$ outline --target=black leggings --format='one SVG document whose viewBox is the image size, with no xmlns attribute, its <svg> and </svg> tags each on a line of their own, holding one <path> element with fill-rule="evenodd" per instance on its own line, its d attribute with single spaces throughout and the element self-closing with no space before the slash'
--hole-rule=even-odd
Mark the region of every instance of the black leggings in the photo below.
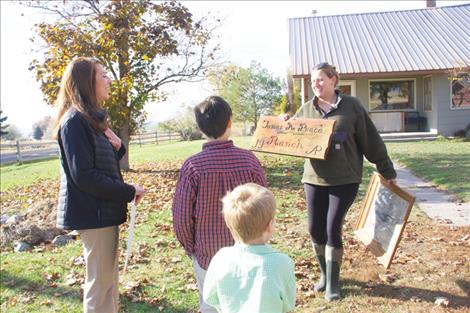
<svg viewBox="0 0 470 313">
<path fill-rule="evenodd" d="M 358 192 L 359 183 L 334 186 L 321 186 L 308 184 L 304 184 L 304 187 L 308 212 L 308 229 L 314 243 L 321 245 L 327 244 L 339 249 L 342 248 L 342 227 L 345 215 L 352 204 Z"/>
</svg>

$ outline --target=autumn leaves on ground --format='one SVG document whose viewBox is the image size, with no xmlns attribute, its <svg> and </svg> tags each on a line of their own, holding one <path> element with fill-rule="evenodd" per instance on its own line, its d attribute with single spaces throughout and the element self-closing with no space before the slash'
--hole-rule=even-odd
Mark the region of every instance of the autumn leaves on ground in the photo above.
<svg viewBox="0 0 470 313">
<path fill-rule="evenodd" d="M 276 196 L 278 205 L 276 231 L 272 244 L 295 260 L 298 292 L 296 312 L 470 312 L 470 228 L 436 224 L 414 207 L 390 270 L 386 271 L 352 234 L 356 223 L 361 204 L 372 170 L 367 167 L 359 196 L 347 216 L 344 229 L 345 255 L 342 272 L 344 300 L 330 303 L 324 301 L 322 293 L 314 293 L 311 289 L 318 276 L 318 269 L 313 257 L 309 237 L 306 231 L 306 210 L 300 178 L 302 167 L 302 159 L 265 155 L 259 155 L 267 174 L 269 183 Z M 197 312 L 197 290 L 190 263 L 173 235 L 171 223 L 171 203 L 181 161 L 142 162 L 134 165 L 132 171 L 125 174 L 125 181 L 141 183 L 148 191 L 138 210 L 132 258 L 127 273 L 120 272 L 121 312 Z M 8 247 L 3 247 L 1 262 L 1 312 L 81 312 L 80 285 L 83 281 L 84 270 L 80 240 L 76 241 L 58 249 L 47 242 L 36 246 L 31 252 L 15 253 Z M 1 194 L 2 214 L 17 208 L 29 209 L 30 223 L 44 223 L 44 210 L 37 209 L 36 219 L 32 205 L 46 199 L 57 200 L 58 180 L 42 180 L 30 186 L 11 189 Z M 125 224 L 121 230 L 121 266 L 123 265 L 127 231 Z"/>
</svg>

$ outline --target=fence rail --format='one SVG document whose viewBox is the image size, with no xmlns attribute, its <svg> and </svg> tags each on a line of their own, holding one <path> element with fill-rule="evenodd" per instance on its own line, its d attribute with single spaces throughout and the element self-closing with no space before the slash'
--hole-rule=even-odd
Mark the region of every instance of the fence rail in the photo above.
<svg viewBox="0 0 470 313">
<path fill-rule="evenodd" d="M 34 150 L 48 148 L 52 148 L 57 146 L 57 142 L 54 140 L 43 140 L 39 141 L 25 140 L 17 140 L 15 141 L 2 141 L 0 148 L 2 153 L 6 153 L 13 152 L 17 151 L 18 146 L 22 151 L 29 150 Z"/>
<path fill-rule="evenodd" d="M 170 143 L 182 140 L 182 139 L 179 133 L 167 131 L 157 131 L 153 132 L 141 133 L 131 136 L 130 144 L 133 145 L 137 144 L 141 146 L 143 144 L 150 144 L 152 143 L 157 145 L 161 143 L 166 142 Z"/>
<path fill-rule="evenodd" d="M 1 163 L 19 162 L 20 163 L 27 159 L 38 159 L 50 157 L 59 153 L 59 148 L 56 140 L 42 140 L 38 141 L 32 140 L 27 140 L 5 141 L 2 140 L 0 145 Z M 137 145 L 141 146 L 147 144 L 154 144 L 158 145 L 164 143 L 170 143 L 178 141 L 182 139 L 178 133 L 174 132 L 167 132 L 159 131 L 161 132 L 142 133 L 131 136 L 130 145 L 134 146 Z"/>
</svg>

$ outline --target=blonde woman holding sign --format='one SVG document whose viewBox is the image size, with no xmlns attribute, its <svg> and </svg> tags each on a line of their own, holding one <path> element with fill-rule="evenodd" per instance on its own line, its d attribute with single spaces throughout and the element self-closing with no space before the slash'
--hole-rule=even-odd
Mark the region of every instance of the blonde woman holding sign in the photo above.
<svg viewBox="0 0 470 313">
<path fill-rule="evenodd" d="M 375 164 L 380 173 L 393 184 L 396 177 L 396 173 L 385 146 L 379 134 L 365 109 L 357 98 L 341 94 L 335 88 L 339 80 L 339 76 L 334 66 L 327 63 L 321 63 L 314 67 L 311 74 L 311 79 L 314 98 L 302 105 L 294 117 L 336 120 L 334 130 L 328 152 L 324 160 L 316 159 L 306 159 L 302 181 L 304 185 L 308 214 L 308 227 L 313 243 L 314 252 L 321 269 L 320 281 L 313 287 L 317 291 L 325 291 L 325 297 L 328 301 L 341 298 L 339 282 L 339 276 L 343 252 L 342 239 L 342 227 L 344 218 L 349 208 L 354 201 L 362 178 L 363 162 L 364 155 L 370 162 Z"/>
<path fill-rule="evenodd" d="M 126 221 L 127 203 L 134 200 L 137 204 L 142 198 L 144 191 L 141 186 L 124 184 L 118 161 L 127 152 L 120 139 L 108 128 L 106 111 L 102 107 L 102 103 L 109 98 L 110 82 L 102 65 L 97 59 L 80 57 L 73 60 L 64 71 L 57 101 L 58 112 L 55 135 L 59 142 L 61 167 L 61 178 L 57 216 L 57 227 L 78 230 L 84 246 L 84 255 L 86 266 L 86 274 L 83 298 L 84 313 L 118 312 L 118 245 L 119 233 L 118 226 Z"/>
</svg>

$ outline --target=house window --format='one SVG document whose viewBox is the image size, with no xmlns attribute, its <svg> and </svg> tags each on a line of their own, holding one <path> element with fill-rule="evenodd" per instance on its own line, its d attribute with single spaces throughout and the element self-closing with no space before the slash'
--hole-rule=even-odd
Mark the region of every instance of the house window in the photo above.
<svg viewBox="0 0 470 313">
<path fill-rule="evenodd" d="M 432 78 L 431 76 L 427 76 L 423 78 L 423 95 L 424 107 L 424 111 L 432 111 Z"/>
<path fill-rule="evenodd" d="M 356 82 L 353 80 L 340 80 L 337 86 L 337 89 L 343 94 L 352 96 L 356 96 Z"/>
<path fill-rule="evenodd" d="M 402 110 L 415 110 L 415 79 L 396 79 L 390 80 L 385 79 L 381 80 L 369 80 L 369 107 L 370 111 L 379 111 Z"/>
<path fill-rule="evenodd" d="M 451 109 L 457 109 L 470 108 L 470 73 L 466 72 L 461 72 L 456 77 L 452 79 L 451 90 L 452 93 L 451 98 Z"/>
</svg>

